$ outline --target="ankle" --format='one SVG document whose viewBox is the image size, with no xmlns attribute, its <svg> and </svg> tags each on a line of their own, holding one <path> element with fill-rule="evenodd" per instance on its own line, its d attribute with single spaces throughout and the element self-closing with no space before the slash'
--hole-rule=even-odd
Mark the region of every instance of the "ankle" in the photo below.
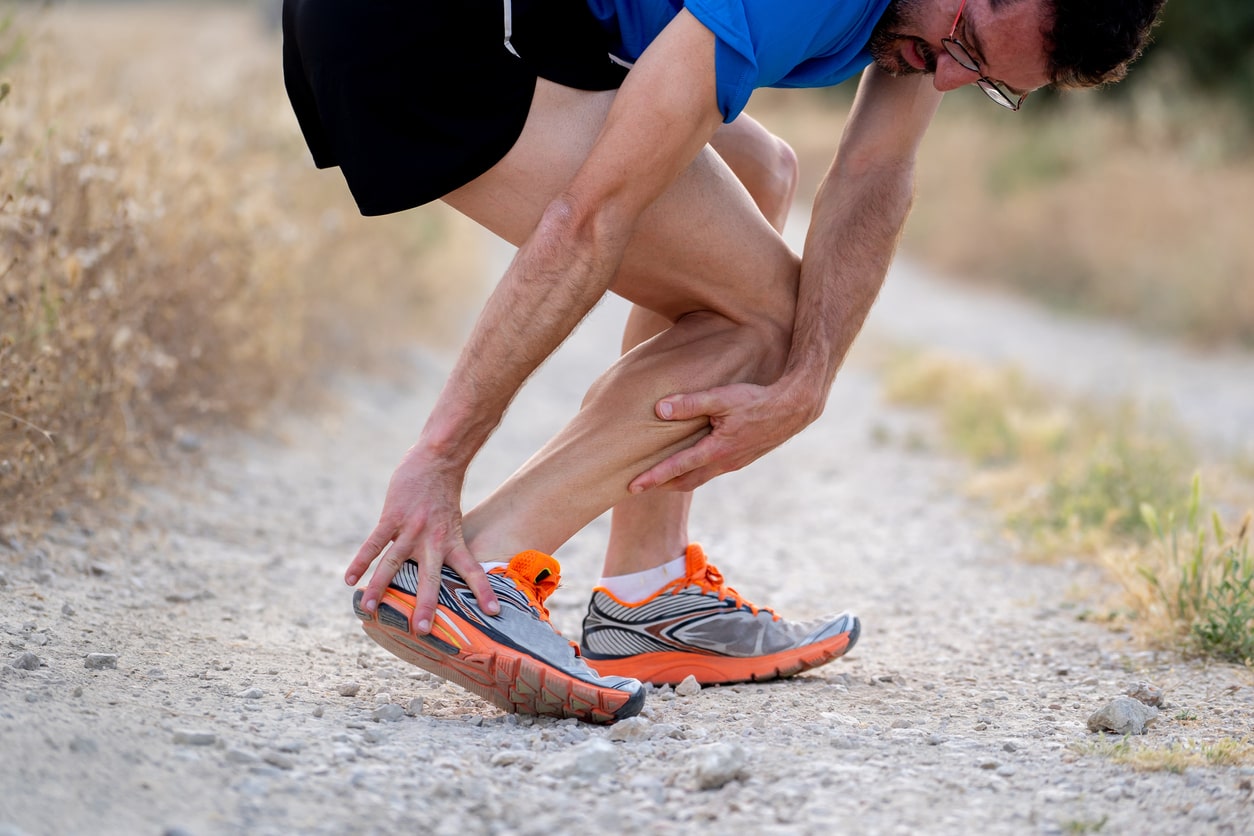
<svg viewBox="0 0 1254 836">
<path fill-rule="evenodd" d="M 660 566 L 638 572 L 601 578 L 599 586 L 624 603 L 636 603 L 650 597 L 667 585 L 686 576 L 686 555 L 680 556 Z"/>
</svg>

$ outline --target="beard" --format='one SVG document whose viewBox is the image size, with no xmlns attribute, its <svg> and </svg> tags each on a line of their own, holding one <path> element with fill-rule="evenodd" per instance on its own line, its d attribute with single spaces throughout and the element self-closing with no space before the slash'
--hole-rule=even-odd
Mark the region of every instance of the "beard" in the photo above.
<svg viewBox="0 0 1254 836">
<path fill-rule="evenodd" d="M 868 50 L 877 66 L 894 77 L 914 74 L 935 73 L 936 56 L 932 48 L 919 37 L 902 33 L 903 29 L 917 28 L 918 12 L 929 0 L 892 0 L 875 26 L 868 44 Z M 905 60 L 902 54 L 903 48 L 909 48 L 908 44 L 913 44 L 926 65 L 926 69 L 918 69 Z"/>
</svg>

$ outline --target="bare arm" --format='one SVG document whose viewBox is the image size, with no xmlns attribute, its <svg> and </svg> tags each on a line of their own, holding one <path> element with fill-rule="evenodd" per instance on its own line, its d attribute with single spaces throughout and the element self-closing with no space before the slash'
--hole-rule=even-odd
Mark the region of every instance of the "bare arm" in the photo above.
<svg viewBox="0 0 1254 836">
<path fill-rule="evenodd" d="M 387 549 L 368 586 L 363 604 L 371 610 L 404 560 L 414 559 L 422 566 L 414 626 L 420 633 L 429 629 L 441 566 L 448 565 L 465 577 L 483 606 L 494 612 L 494 598 L 479 564 L 466 548 L 461 531 L 460 494 L 466 468 L 501 419 L 509 403 L 528 376 L 561 343 L 609 287 L 639 216 L 694 159 L 721 122 L 715 95 L 714 36 L 690 14 L 682 11 L 641 57 L 618 94 L 594 147 L 567 189 L 550 204 L 486 304 L 420 436 L 394 473 L 379 523 L 347 569 L 346 582 L 355 584 L 376 557 Z"/>
<path fill-rule="evenodd" d="M 912 201 L 914 161 L 917 149 L 941 98 L 928 76 L 893 78 L 873 66 L 865 72 L 837 154 L 817 194 L 806 243 L 790 355 L 781 379 L 769 387 L 741 384 L 665 398 L 656 405 L 659 417 L 680 421 L 708 415 L 714 430 L 694 446 L 670 457 L 633 480 L 630 490 L 637 492 L 660 486 L 689 491 L 719 474 L 741 468 L 800 431 L 822 413 L 830 387 L 883 282 Z"/>
</svg>

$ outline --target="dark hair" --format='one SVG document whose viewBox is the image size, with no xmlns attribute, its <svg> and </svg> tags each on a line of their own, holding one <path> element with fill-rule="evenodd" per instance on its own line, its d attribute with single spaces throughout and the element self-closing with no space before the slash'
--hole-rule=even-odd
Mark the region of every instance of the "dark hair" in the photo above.
<svg viewBox="0 0 1254 836">
<path fill-rule="evenodd" d="M 1066 88 L 1097 86 L 1118 81 L 1125 76 L 1130 63 L 1140 56 L 1165 0 L 1046 0 L 1047 9 L 1052 6 L 1054 23 L 1047 35 L 1049 71 L 1054 86 Z"/>
</svg>

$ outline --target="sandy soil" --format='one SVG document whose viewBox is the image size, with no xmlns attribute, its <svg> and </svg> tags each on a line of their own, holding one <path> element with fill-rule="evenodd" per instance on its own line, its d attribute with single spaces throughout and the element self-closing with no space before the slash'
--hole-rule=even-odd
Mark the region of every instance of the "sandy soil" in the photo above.
<svg viewBox="0 0 1254 836">
<path fill-rule="evenodd" d="M 175 479 L 145 491 L 122 520 L 104 524 L 87 509 L 67 508 L 55 530 L 36 542 L 0 539 L 0 833 L 574 833 L 611 823 L 634 832 L 687 833 L 734 827 L 755 833 L 1182 833 L 1251 833 L 1251 767 L 1139 773 L 1091 752 L 1087 717 L 1140 680 L 1162 689 L 1166 702 L 1147 739 L 1158 746 L 1254 733 L 1254 678 L 1246 671 L 1142 652 L 1125 637 L 1077 617 L 1102 594 L 1101 580 L 1083 566 L 1030 566 L 1001 543 L 991 513 L 963 497 L 964 466 L 903 440 L 934 432 L 927 418 L 884 406 L 875 379 L 856 359 L 842 374 L 824 419 L 773 456 L 713 485 L 697 500 L 695 534 L 742 594 L 796 618 L 852 607 L 864 618 L 864 638 L 848 658 L 790 681 L 709 689 L 681 698 L 668 689 L 651 694 L 641 719 L 607 728 L 505 715 L 469 694 L 391 658 L 362 635 L 338 576 L 373 521 L 389 474 L 437 391 L 448 357 L 416 353 L 402 384 L 357 379 L 340 381 L 338 410 L 283 417 L 268 434 L 203 440 Z M 612 301 L 600 307 L 525 392 L 473 470 L 468 494 L 479 497 L 554 430 L 613 352 L 624 308 Z M 564 586 L 552 600 L 556 625 L 575 636 L 607 535 L 603 519 L 563 548 Z M 928 309 L 902 310 L 911 297 L 889 294 L 876 318 L 928 318 Z"/>
</svg>

